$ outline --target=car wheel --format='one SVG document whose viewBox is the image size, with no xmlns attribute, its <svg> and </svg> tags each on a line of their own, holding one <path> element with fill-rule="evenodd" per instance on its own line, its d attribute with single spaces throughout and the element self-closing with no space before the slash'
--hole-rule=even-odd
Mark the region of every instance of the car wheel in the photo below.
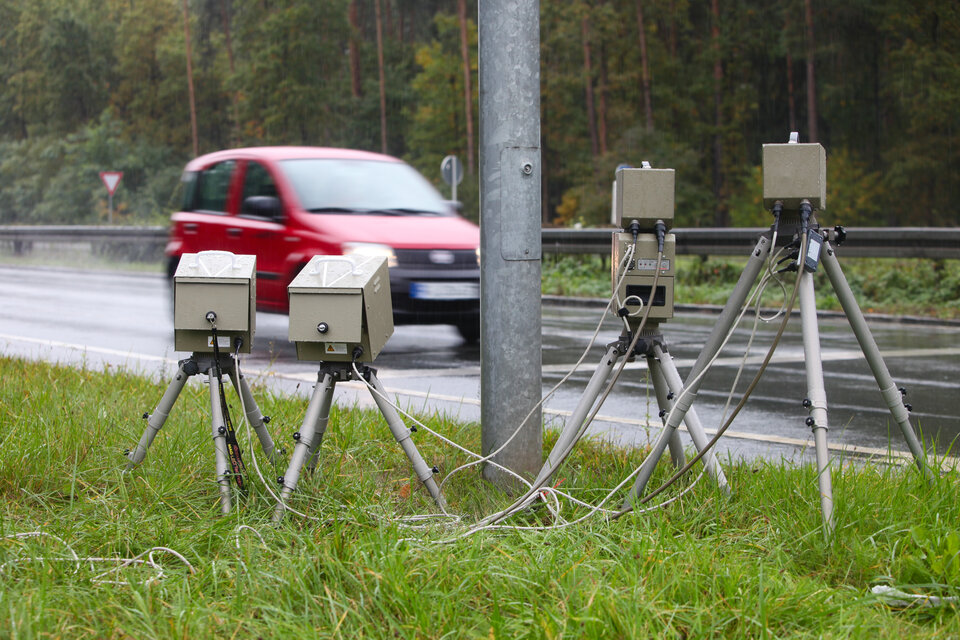
<svg viewBox="0 0 960 640">
<path fill-rule="evenodd" d="M 470 320 L 461 321 L 455 325 L 461 336 L 467 344 L 474 344 L 478 342 L 480 337 L 480 327 L 479 318 L 468 319 Z"/>
<path fill-rule="evenodd" d="M 180 256 L 172 256 L 167 259 L 166 271 L 168 286 L 168 298 L 170 306 L 170 316 L 172 320 L 174 317 L 174 302 L 175 298 L 174 277 L 180 260 Z"/>
</svg>

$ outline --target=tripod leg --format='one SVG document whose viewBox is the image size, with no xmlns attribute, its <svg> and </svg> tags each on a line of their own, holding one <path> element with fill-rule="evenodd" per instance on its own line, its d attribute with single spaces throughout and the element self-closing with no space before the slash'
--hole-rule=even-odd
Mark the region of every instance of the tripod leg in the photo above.
<svg viewBox="0 0 960 640">
<path fill-rule="evenodd" d="M 828 536 L 832 534 L 834 527 L 831 473 L 827 440 L 828 423 L 826 394 L 824 386 L 813 277 L 812 273 L 807 272 L 801 275 L 799 297 L 801 314 L 809 409 L 810 416 L 808 420 L 814 435 L 821 506 L 824 528 Z"/>
<path fill-rule="evenodd" d="M 158 431 L 162 428 L 189 376 L 185 371 L 185 367 L 192 366 L 190 360 L 185 360 L 180 363 L 180 367 L 164 393 L 160 401 L 152 413 L 147 416 L 147 426 L 140 440 L 134 450 L 127 453 L 128 461 L 127 470 L 131 469 L 143 460 Z"/>
<path fill-rule="evenodd" d="M 692 404 L 702 383 L 701 374 L 709 362 L 719 351 L 727 334 L 733 326 L 740 310 L 745 302 L 772 248 L 770 239 L 762 236 L 758 240 L 735 287 L 717 320 L 712 331 L 687 377 L 685 386 L 681 384 L 678 373 L 675 381 L 670 379 L 676 371 L 671 359 L 665 370 L 668 383 L 678 398 L 662 433 L 664 438 L 669 437 L 669 433 L 676 430 L 685 419 L 691 436 L 699 451 L 706 443 L 706 438 L 698 419 L 692 409 Z M 724 493 L 729 495 L 729 488 L 722 471 L 716 464 L 714 456 L 708 453 L 705 462 Z M 653 469 L 641 469 L 633 488 L 624 503 L 625 508 L 633 498 L 643 491 Z M 651 454 L 653 467 L 667 446 L 667 442 L 658 440 L 654 446 L 660 450 Z M 693 414 L 687 419 L 688 412 Z M 662 359 L 661 364 L 667 365 Z"/>
<path fill-rule="evenodd" d="M 765 237 L 760 237 L 731 295 L 717 319 L 712 330 L 686 379 L 686 385 L 689 389 L 688 394 L 695 394 L 701 385 L 699 381 L 694 382 L 710 360 L 717 354 L 727 334 L 732 327 L 756 280 L 767 257 L 772 250 L 771 241 Z M 680 414 L 677 425 L 683 420 L 684 416 Z"/>
<path fill-rule="evenodd" d="M 304 464 L 311 455 L 315 453 L 315 449 L 319 449 L 319 439 L 314 446 L 314 439 L 321 416 L 323 407 L 326 406 L 328 413 L 336 382 L 334 377 L 327 372 L 314 388 L 287 470 L 281 480 L 281 502 L 276 507 L 273 518 L 274 522 L 279 522 L 286 510 L 284 504 L 296 487 Z"/>
<path fill-rule="evenodd" d="M 669 387 L 659 363 L 651 356 L 647 356 L 648 369 L 650 373 L 662 418 L 668 414 L 671 405 Z M 678 430 L 673 430 L 668 443 L 671 456 L 674 466 L 678 468 L 685 464 L 685 456 Z"/>
<path fill-rule="evenodd" d="M 386 392 L 375 373 L 371 369 L 370 374 L 370 384 L 376 392 L 371 394 L 388 424 L 391 431 L 411 462 L 415 472 L 437 504 L 442 510 L 446 510 L 446 503 L 433 476 L 433 471 L 423 460 L 410 436 L 411 431 L 407 428 L 395 408 L 390 403 L 387 398 Z"/>
<path fill-rule="evenodd" d="M 226 440 L 226 425 L 220 402 L 220 386 L 222 382 L 214 373 L 212 366 L 208 373 L 210 398 L 212 433 L 215 451 L 216 475 L 216 480 L 220 490 L 222 513 L 226 515 L 230 512 L 232 500 L 230 482 L 230 468 Z"/>
<path fill-rule="evenodd" d="M 319 453 L 324 435 L 329 423 L 329 417 L 332 404 L 333 395 L 333 387 L 336 381 L 331 376 L 330 383 L 330 392 L 323 395 L 319 408 L 315 431 L 313 437 L 313 442 L 311 446 L 311 452 L 308 458 L 307 463 L 308 468 L 311 472 L 316 469 L 319 459 Z"/>
<path fill-rule="evenodd" d="M 680 393 L 683 389 L 680 377 L 670 355 L 657 344 L 653 349 L 655 358 L 653 366 L 661 371 L 671 390 L 677 397 L 676 403 L 679 407 L 671 412 L 674 417 L 668 420 L 637 475 L 634 485 L 624 501 L 623 508 L 629 507 L 634 499 L 643 492 L 656 466 L 683 418 L 675 418 L 678 413 L 685 417 L 688 431 L 698 451 L 702 451 L 707 443 L 707 439 L 695 410 L 691 406 L 694 393 Z M 708 452 L 703 459 L 708 471 L 724 494 L 729 496 L 730 490 L 724 474 L 712 452 Z"/>
<path fill-rule="evenodd" d="M 618 360 L 620 354 L 616 344 L 611 344 L 595 370 L 572 414 L 568 419 L 562 432 L 534 482 L 535 487 L 543 486 L 550 478 L 556 470 L 556 466 L 562 461 L 568 451 L 576 442 L 581 434 L 580 429 L 585 419 L 595 402 Z"/>
<path fill-rule="evenodd" d="M 254 398 L 248 384 L 243 376 L 238 374 L 235 366 L 230 369 L 230 379 L 242 400 L 247 421 L 252 426 L 258 437 L 265 455 L 271 463 L 275 463 L 275 450 L 274 443 L 265 425 L 269 419 L 265 419 Z"/>
<path fill-rule="evenodd" d="M 862 312 L 843 273 L 833 248 L 827 243 L 826 251 L 823 252 L 821 261 L 864 355 L 872 371 L 885 402 L 898 425 L 918 467 L 928 479 L 932 479 L 933 473 L 926 463 L 926 459 L 922 445 L 913 429 L 900 392 L 896 386 L 883 360 L 878 347 L 867 325 Z"/>
</svg>

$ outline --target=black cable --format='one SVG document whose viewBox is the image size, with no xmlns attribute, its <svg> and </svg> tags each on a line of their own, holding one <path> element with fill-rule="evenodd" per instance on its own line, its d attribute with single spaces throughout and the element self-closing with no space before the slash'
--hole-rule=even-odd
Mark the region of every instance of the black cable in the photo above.
<svg viewBox="0 0 960 640">
<path fill-rule="evenodd" d="M 212 325 L 211 329 L 214 355 L 214 372 L 217 380 L 222 414 L 224 419 L 225 439 L 232 472 L 238 488 L 241 492 L 245 492 L 245 484 L 243 479 L 245 472 L 245 467 L 242 457 L 242 452 L 232 422 L 223 386 L 222 373 L 220 362 L 220 354 L 216 327 Z M 239 372 L 236 373 L 239 379 Z"/>
</svg>

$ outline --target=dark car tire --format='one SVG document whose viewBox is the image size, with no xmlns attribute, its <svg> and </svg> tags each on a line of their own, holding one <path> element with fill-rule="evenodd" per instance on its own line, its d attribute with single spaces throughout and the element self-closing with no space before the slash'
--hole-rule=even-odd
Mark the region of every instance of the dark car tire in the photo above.
<svg viewBox="0 0 960 640">
<path fill-rule="evenodd" d="M 455 325 L 457 330 L 466 343 L 470 345 L 478 343 L 480 336 L 480 327 L 479 318 L 476 318 L 460 322 Z"/>
<path fill-rule="evenodd" d="M 170 315 L 171 319 L 174 318 L 174 303 L 175 297 L 174 276 L 178 267 L 181 256 L 171 256 L 167 259 L 166 268 L 166 272 L 168 287 L 168 298 L 170 307 Z"/>
</svg>

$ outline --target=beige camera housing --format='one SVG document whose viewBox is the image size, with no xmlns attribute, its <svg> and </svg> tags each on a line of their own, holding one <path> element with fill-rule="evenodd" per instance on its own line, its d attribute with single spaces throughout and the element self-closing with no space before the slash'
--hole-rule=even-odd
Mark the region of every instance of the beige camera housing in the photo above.
<svg viewBox="0 0 960 640">
<path fill-rule="evenodd" d="M 217 329 L 217 348 L 231 352 L 235 350 L 235 338 L 241 338 L 240 352 L 250 353 L 255 331 L 256 309 L 256 255 L 237 255 L 224 251 L 205 251 L 182 255 L 173 279 L 174 295 L 174 347 L 176 351 L 214 352 L 212 327 Z"/>
<path fill-rule="evenodd" d="M 623 229 L 633 220 L 637 220 L 643 230 L 653 229 L 657 221 L 661 220 L 669 227 L 673 221 L 675 206 L 675 169 L 656 169 L 644 167 L 642 168 L 622 168 L 617 170 L 614 195 L 615 224 Z"/>
<path fill-rule="evenodd" d="M 383 256 L 314 256 L 288 287 L 289 309 L 289 340 L 295 343 L 298 360 L 327 362 L 374 361 L 394 330 L 387 258 Z"/>
<path fill-rule="evenodd" d="M 770 209 L 778 201 L 782 202 L 784 210 L 791 211 L 799 210 L 802 200 L 808 200 L 814 210 L 824 210 L 826 206 L 826 161 L 824 147 L 818 143 L 787 143 L 783 144 L 764 144 L 762 148 L 763 176 L 763 203 L 765 208 Z"/>
</svg>

